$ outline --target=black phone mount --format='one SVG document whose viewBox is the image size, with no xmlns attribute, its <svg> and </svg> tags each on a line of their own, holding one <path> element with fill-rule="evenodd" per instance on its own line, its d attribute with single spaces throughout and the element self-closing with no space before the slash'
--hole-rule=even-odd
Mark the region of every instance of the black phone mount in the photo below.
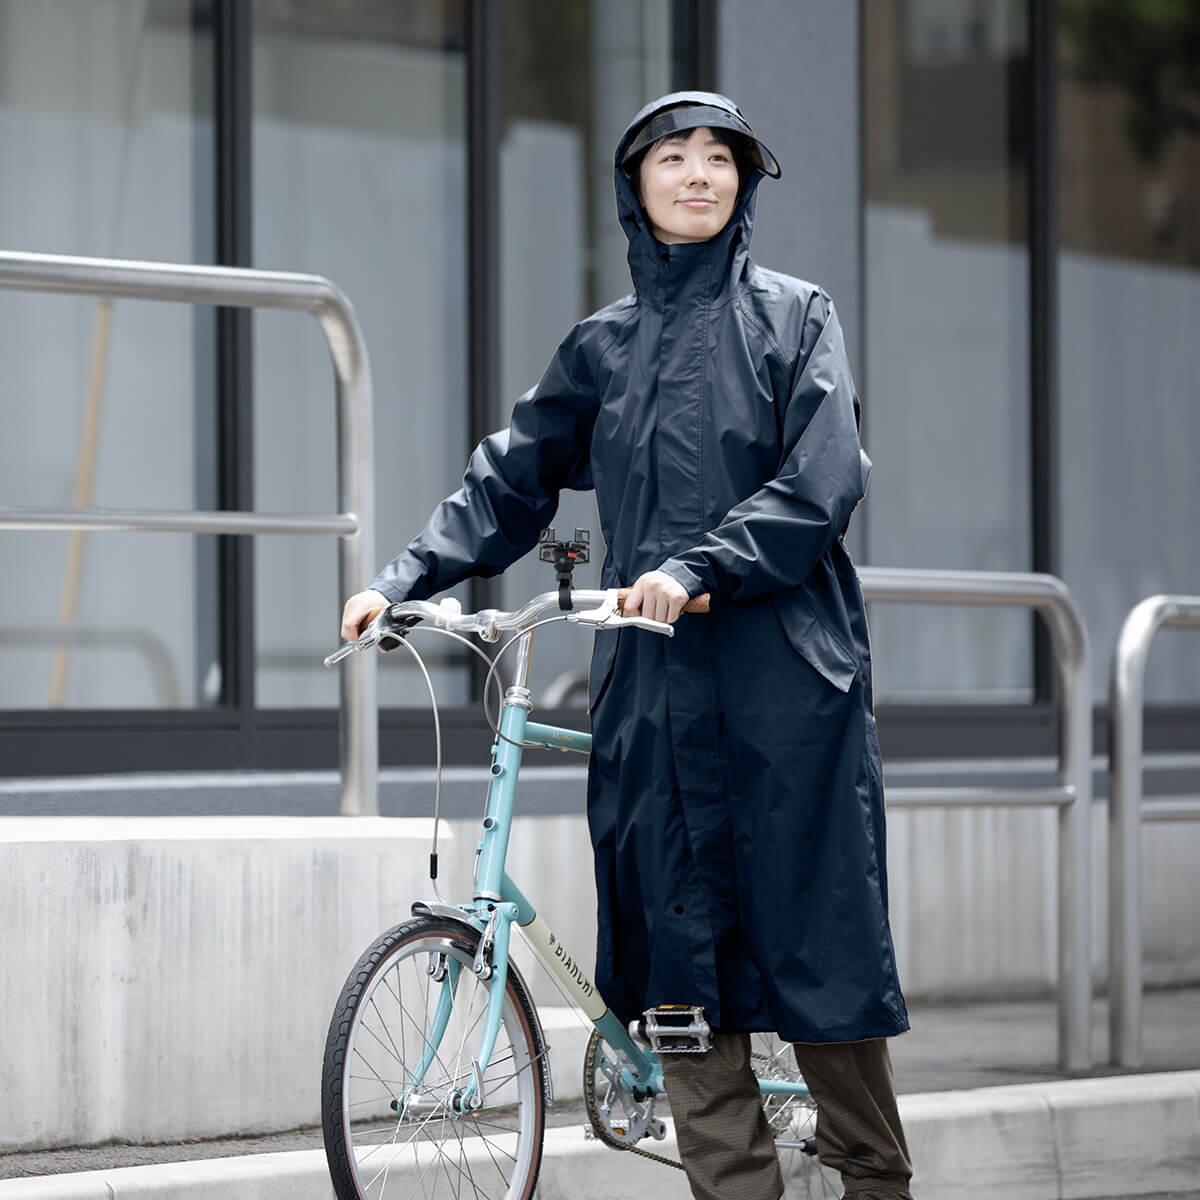
<svg viewBox="0 0 1200 1200">
<path fill-rule="evenodd" d="M 539 539 L 539 560 L 554 564 L 559 593 L 559 608 L 564 611 L 570 611 L 572 606 L 570 594 L 575 566 L 589 561 L 590 547 L 590 531 L 576 527 L 572 541 L 557 541 L 555 528 L 551 527 L 540 532 Z"/>
</svg>

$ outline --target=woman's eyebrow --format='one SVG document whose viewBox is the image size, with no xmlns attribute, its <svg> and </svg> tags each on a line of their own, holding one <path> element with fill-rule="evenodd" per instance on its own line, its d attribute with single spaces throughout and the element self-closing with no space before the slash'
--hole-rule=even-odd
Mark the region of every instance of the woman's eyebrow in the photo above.
<svg viewBox="0 0 1200 1200">
<path fill-rule="evenodd" d="M 686 144 L 689 139 L 689 134 L 682 131 L 666 135 L 658 141 L 660 146 Z M 714 136 L 707 140 L 705 147 L 719 146 L 729 150 L 729 144 L 724 140 Z"/>
</svg>

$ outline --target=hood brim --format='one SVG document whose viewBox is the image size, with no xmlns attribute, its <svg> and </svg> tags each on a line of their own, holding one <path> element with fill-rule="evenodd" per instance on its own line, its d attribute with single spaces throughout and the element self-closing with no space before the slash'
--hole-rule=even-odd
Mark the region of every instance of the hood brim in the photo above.
<svg viewBox="0 0 1200 1200">
<path fill-rule="evenodd" d="M 691 92 L 667 95 L 641 111 L 629 127 L 618 151 L 617 165 L 625 171 L 643 150 L 664 137 L 691 129 L 703 127 L 728 130 L 741 136 L 747 144 L 751 161 L 757 170 L 770 178 L 781 178 L 781 170 L 775 156 L 756 134 L 731 100 L 714 93 Z"/>
</svg>

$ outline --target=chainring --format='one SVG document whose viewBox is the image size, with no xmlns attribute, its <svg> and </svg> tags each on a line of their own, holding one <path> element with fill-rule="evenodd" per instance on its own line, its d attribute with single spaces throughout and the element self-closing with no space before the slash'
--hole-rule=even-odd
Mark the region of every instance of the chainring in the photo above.
<svg viewBox="0 0 1200 1200">
<path fill-rule="evenodd" d="M 634 1154 L 683 1170 L 681 1162 L 642 1148 L 637 1142 L 653 1134 L 656 1094 L 639 1099 L 622 1082 L 622 1066 L 598 1031 L 592 1030 L 584 1055 L 583 1092 L 592 1135 L 612 1148 Z M 765 1097 L 764 1112 L 781 1151 L 785 1152 L 781 1162 L 790 1195 L 834 1197 L 841 1195 L 835 1175 L 821 1167 L 816 1156 L 815 1106 L 808 1094 Z M 756 1073 L 762 1078 L 795 1081 L 800 1077 L 790 1056 L 790 1046 L 771 1035 L 754 1034 L 751 1055 Z"/>
<path fill-rule="evenodd" d="M 683 1170 L 682 1163 L 642 1148 L 635 1143 L 648 1136 L 652 1136 L 656 1125 L 661 1128 L 661 1121 L 654 1117 L 655 1093 L 639 1100 L 621 1081 L 621 1064 L 612 1056 L 598 1030 L 593 1030 L 586 1046 L 583 1073 L 583 1093 L 591 1130 L 595 1137 L 614 1149 L 628 1152 Z M 619 1116 L 613 1110 L 619 1107 Z"/>
</svg>

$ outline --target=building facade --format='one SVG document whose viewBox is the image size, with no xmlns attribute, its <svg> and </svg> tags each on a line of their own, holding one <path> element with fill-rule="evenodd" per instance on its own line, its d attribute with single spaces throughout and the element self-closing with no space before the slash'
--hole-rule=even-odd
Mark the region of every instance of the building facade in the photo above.
<svg viewBox="0 0 1200 1200">
<path fill-rule="evenodd" d="M 1098 730 L 1116 633 L 1127 610 L 1153 592 L 1200 593 L 1200 471 L 1200 152 L 1195 106 L 1171 60 L 1191 13 L 1097 0 L 410 0 L 0 0 L 0 247 L 15 250 L 319 272 L 347 291 L 365 330 L 375 384 L 378 562 L 398 552 L 458 479 L 469 451 L 536 379 L 571 322 L 630 290 L 612 196 L 611 153 L 620 130 L 645 100 L 678 87 L 714 87 L 735 97 L 784 168 L 761 188 L 752 253 L 760 263 L 822 283 L 841 313 L 863 403 L 863 441 L 876 466 L 851 542 L 865 565 L 1052 571 L 1071 587 L 1089 627 Z M 0 776 L 334 766 L 337 680 L 320 662 L 335 644 L 341 601 L 332 539 L 2 532 L 6 585 L 0 592 Z M 4 506 L 335 511 L 336 432 L 331 371 L 319 336 L 294 316 L 0 292 L 6 431 L 0 445 Z M 1047 755 L 1054 745 L 1052 663 L 1032 616 L 1022 611 L 874 606 L 871 616 L 881 737 L 888 758 Z M 1148 669 L 1149 747 L 1200 751 L 1200 638 L 1164 632 Z M 380 665 L 383 763 L 411 767 L 432 761 L 425 684 L 404 655 Z M 479 763 L 490 735 L 474 701 L 481 676 L 465 652 L 430 647 L 456 759 Z M 576 630 L 540 634 L 538 685 L 561 707 L 577 707 L 588 648 Z M 461 588 L 464 605 L 508 607 L 550 583 L 545 567 L 527 560 L 502 579 Z M 556 524 L 596 528 L 590 496 L 568 496 Z"/>
</svg>

